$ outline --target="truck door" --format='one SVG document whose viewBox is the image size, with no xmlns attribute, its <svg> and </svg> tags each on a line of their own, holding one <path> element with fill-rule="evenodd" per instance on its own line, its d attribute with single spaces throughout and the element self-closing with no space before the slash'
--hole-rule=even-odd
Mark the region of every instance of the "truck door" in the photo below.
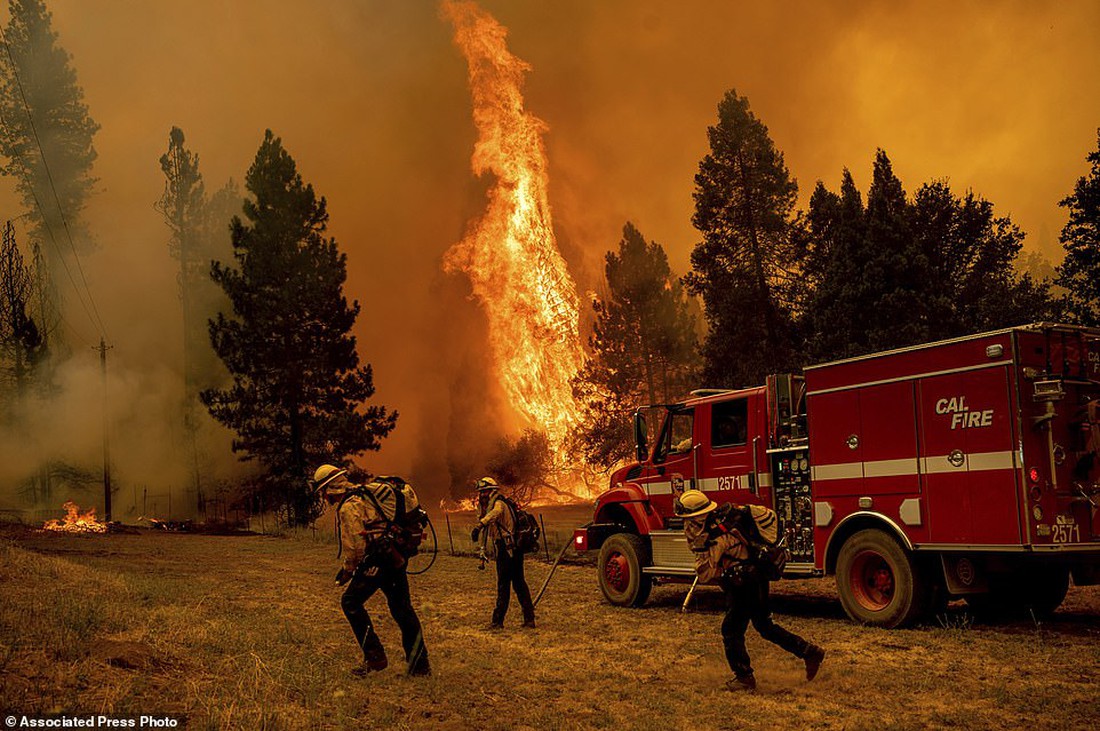
<svg viewBox="0 0 1100 731">
<path fill-rule="evenodd" d="M 742 397 L 713 403 L 702 407 L 700 417 L 707 423 L 699 458 L 699 486 L 713 499 L 719 502 L 760 503 L 758 479 L 754 469 L 753 450 L 761 443 L 755 437 L 759 432 L 758 415 L 752 407 L 759 401 L 758 397 L 747 395 Z"/>
<path fill-rule="evenodd" d="M 919 383 L 919 409 L 921 440 L 921 476 L 928 509 L 929 540 L 933 543 L 959 543 L 973 545 L 1019 544 L 1021 540 L 1018 469 L 1013 431 L 1014 414 L 1010 412 L 1010 380 L 1007 366 L 958 372 L 924 378 Z"/>
<path fill-rule="evenodd" d="M 660 432 L 653 456 L 652 466 L 638 482 L 643 484 L 655 509 L 662 515 L 673 515 L 672 500 L 685 489 L 695 488 L 695 471 L 694 466 L 698 441 L 695 432 L 695 413 L 693 408 L 674 408 L 669 410 Z"/>
</svg>

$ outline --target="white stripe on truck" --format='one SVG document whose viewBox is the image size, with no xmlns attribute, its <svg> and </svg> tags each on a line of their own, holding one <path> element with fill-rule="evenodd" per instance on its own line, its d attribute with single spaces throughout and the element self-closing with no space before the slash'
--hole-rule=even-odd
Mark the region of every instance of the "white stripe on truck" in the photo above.
<svg viewBox="0 0 1100 731">
<path fill-rule="evenodd" d="M 930 457 L 914 458 L 815 465 L 811 468 L 814 482 L 847 479 L 906 476 L 922 474 L 937 474 L 964 471 L 970 472 L 1015 469 L 1017 465 L 1014 451 L 978 453 L 964 455 L 964 462 L 958 466 L 951 464 L 947 454 Z"/>
</svg>

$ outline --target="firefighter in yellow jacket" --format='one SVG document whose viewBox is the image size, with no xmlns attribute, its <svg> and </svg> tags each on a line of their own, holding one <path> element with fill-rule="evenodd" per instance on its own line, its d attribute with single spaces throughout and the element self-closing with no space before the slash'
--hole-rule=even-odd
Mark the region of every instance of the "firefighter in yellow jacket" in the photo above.
<svg viewBox="0 0 1100 731">
<path fill-rule="evenodd" d="M 497 599 L 490 625 L 491 629 L 503 628 L 503 621 L 508 608 L 511 590 L 514 589 L 522 610 L 524 627 L 535 628 L 534 607 L 524 573 L 524 554 L 514 543 L 515 516 L 501 495 L 498 483 L 491 477 L 484 477 L 477 481 L 479 520 L 470 537 L 491 559 L 495 559 L 497 575 Z"/>
<path fill-rule="evenodd" d="M 407 561 L 395 548 L 388 534 L 397 510 L 393 486 L 382 482 L 359 486 L 351 483 L 346 476 L 347 471 L 331 465 L 323 465 L 315 471 L 313 482 L 316 490 L 322 491 L 329 504 L 337 505 L 337 528 L 342 566 L 336 578 L 337 585 L 348 584 L 341 600 L 341 606 L 363 653 L 363 663 L 352 671 L 359 676 L 385 669 L 389 662 L 364 605 L 380 588 L 386 598 L 391 615 L 400 628 L 406 659 L 406 670 L 409 675 L 431 675 L 420 622 L 412 605 L 407 574 Z"/>
<path fill-rule="evenodd" d="M 743 533 L 750 528 L 738 522 L 753 519 L 750 509 L 739 506 L 722 506 L 722 510 L 701 491 L 688 489 L 675 501 L 675 512 L 684 519 L 684 530 L 689 546 L 695 555 L 696 571 L 700 582 L 707 583 L 717 580 L 726 595 L 727 611 L 721 629 L 726 659 L 735 677 L 726 684 L 729 690 L 754 690 L 757 684 L 745 644 L 745 634 L 750 621 L 762 637 L 804 660 L 807 680 L 815 678 L 825 654 L 825 650 L 773 623 L 769 602 L 769 582 L 753 564 L 750 545 Z M 720 514 L 727 519 L 717 520 Z"/>
</svg>

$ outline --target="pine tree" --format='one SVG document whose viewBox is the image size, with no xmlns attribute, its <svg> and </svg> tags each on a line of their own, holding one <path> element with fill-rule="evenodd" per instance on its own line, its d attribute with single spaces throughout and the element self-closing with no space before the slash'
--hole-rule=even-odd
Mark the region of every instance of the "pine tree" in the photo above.
<svg viewBox="0 0 1100 731">
<path fill-rule="evenodd" d="M 928 259 L 930 272 L 922 288 L 922 296 L 928 316 L 928 336 L 932 339 L 941 339 L 1053 318 L 1055 313 L 1048 285 L 1017 269 L 1025 234 L 1006 217 L 997 217 L 992 203 L 969 191 L 961 198 L 954 195 L 945 181 L 937 181 L 920 186 L 912 204 L 913 231 L 918 245 Z"/>
<path fill-rule="evenodd" d="M 229 304 L 209 276 L 212 260 L 225 258 L 230 250 L 228 231 L 231 217 L 242 210 L 242 200 L 232 181 L 207 201 L 198 156 L 185 147 L 185 134 L 176 126 L 169 132 L 168 150 L 160 159 L 160 167 L 165 176 L 165 189 L 155 206 L 162 214 L 170 232 L 169 252 L 179 265 L 177 277 L 182 316 L 184 397 L 182 411 L 194 497 L 201 509 L 204 503 L 204 456 L 200 447 L 199 432 L 203 423 L 199 417 L 199 391 L 225 384 L 214 375 L 220 372 L 206 327 L 207 320 Z"/>
<path fill-rule="evenodd" d="M 1072 193 L 1060 202 L 1060 206 L 1069 209 L 1069 220 L 1062 230 L 1059 239 L 1067 253 L 1058 271 L 1057 283 L 1068 291 L 1066 299 L 1066 317 L 1076 323 L 1093 326 L 1100 326 L 1100 129 L 1097 135 L 1097 149 L 1086 156 L 1091 168 L 1088 174 L 1078 179 Z"/>
<path fill-rule="evenodd" d="M 41 353 L 42 339 L 38 325 L 28 313 L 33 295 L 33 281 L 32 276 L 18 247 L 12 222 L 7 220 L 0 243 L 0 355 L 3 365 L 3 391 L 8 391 L 11 397 L 18 399 L 25 394 L 31 373 Z"/>
<path fill-rule="evenodd" d="M 857 315 L 862 323 L 866 345 L 871 350 L 883 350 L 927 341 L 931 333 L 922 287 L 928 283 L 929 259 L 917 244 L 911 225 L 910 210 L 902 183 L 893 172 L 892 164 L 881 148 L 876 154 L 866 208 L 866 246 L 860 259 L 863 263 L 861 284 L 866 295 L 863 301 L 870 305 Z"/>
<path fill-rule="evenodd" d="M 58 36 L 52 27 L 52 17 L 42 0 L 9 0 L 10 20 L 4 31 L 8 51 L 0 59 L 0 115 L 4 119 L 0 135 L 0 150 L 6 159 L 0 171 L 17 179 L 17 187 L 33 225 L 33 235 L 40 242 L 56 242 L 46 249 L 55 260 L 61 250 L 69 251 L 69 237 L 78 249 L 88 244 L 80 226 L 81 214 L 95 183 L 90 171 L 96 156 L 92 138 L 99 127 L 89 115 L 70 55 L 58 44 Z"/>
<path fill-rule="evenodd" d="M 803 269 L 809 290 L 804 309 L 803 326 L 808 354 L 813 361 L 831 360 L 865 351 L 862 319 L 859 314 L 866 296 L 862 269 L 867 237 L 863 199 L 849 171 L 844 169 L 839 196 L 831 192 L 819 181 L 810 200 L 808 223 L 810 245 L 803 259 Z"/>
<path fill-rule="evenodd" d="M 944 181 L 924 184 L 910 203 L 885 151 L 876 152 L 873 179 L 865 208 L 850 173 L 845 169 L 839 196 L 818 183 L 808 212 L 809 246 L 802 263 L 813 288 L 806 300 L 802 324 L 810 357 L 816 361 L 830 360 L 1008 326 L 1050 317 L 1052 310 L 1047 286 L 1014 270 L 1024 234 L 1006 218 L 996 216 L 992 204 L 970 193 L 960 200 Z"/>
<path fill-rule="evenodd" d="M 244 202 L 245 222 L 235 216 L 230 229 L 236 268 L 216 262 L 210 274 L 230 298 L 232 314 L 221 313 L 209 324 L 213 346 L 234 379 L 229 388 L 204 390 L 201 398 L 216 419 L 236 432 L 233 448 L 246 460 L 256 460 L 263 469 L 254 486 L 263 502 L 284 507 L 290 524 L 306 524 L 316 516 L 319 507 L 306 482 L 310 468 L 324 462 L 344 464 L 350 456 L 380 448 L 380 442 L 395 426 L 397 415 L 381 406 L 364 406 L 374 392 L 371 366 L 360 365 L 354 337 L 349 333 L 360 310 L 358 302 L 348 303 L 342 292 L 346 276 L 346 256 L 338 250 L 335 239 L 324 237 L 328 219 L 325 198 L 318 199 L 296 170 L 296 164 L 269 129 L 244 182 L 251 198 Z"/>
<path fill-rule="evenodd" d="M 608 252 L 605 258 L 606 295 L 594 301 L 595 318 L 594 331 L 589 341 L 590 353 L 573 384 L 575 397 L 583 404 L 584 416 L 575 436 L 588 464 L 610 466 L 632 454 L 629 415 L 639 404 L 665 402 L 683 396 L 695 379 L 697 367 L 695 321 L 690 311 L 686 294 L 672 273 L 662 246 L 649 241 L 628 221 L 617 251 Z"/>
<path fill-rule="evenodd" d="M 702 159 L 696 178 L 694 226 L 703 234 L 703 241 L 695 247 L 691 258 L 693 270 L 684 279 L 691 293 L 702 296 L 709 329 L 702 348 L 708 385 L 736 386 L 760 383 L 767 373 L 794 366 L 792 305 L 793 271 L 798 259 L 797 234 L 798 223 L 793 211 L 798 190 L 765 127 L 750 111 L 748 100 L 731 89 L 718 106 L 718 124 L 707 129 L 711 152 Z"/>
<path fill-rule="evenodd" d="M 185 136 L 181 129 L 174 127 L 170 130 L 168 151 L 160 158 L 160 166 L 166 178 L 164 192 L 155 206 L 162 214 L 171 234 L 169 242 L 170 253 L 180 266 L 177 278 L 182 309 L 183 331 L 183 364 L 185 391 L 185 404 L 188 409 L 197 399 L 197 380 L 194 360 L 196 351 L 205 345 L 202 331 L 197 326 L 193 303 L 195 282 L 206 276 L 207 268 L 196 255 L 203 221 L 205 194 L 202 177 L 198 169 L 198 157 L 185 147 Z"/>
</svg>

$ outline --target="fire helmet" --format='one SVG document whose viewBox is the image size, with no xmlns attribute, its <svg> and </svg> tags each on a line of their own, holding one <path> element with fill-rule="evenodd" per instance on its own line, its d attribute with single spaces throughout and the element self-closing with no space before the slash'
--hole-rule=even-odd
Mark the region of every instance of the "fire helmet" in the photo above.
<svg viewBox="0 0 1100 731">
<path fill-rule="evenodd" d="M 479 491 L 495 489 L 499 486 L 497 481 L 493 478 L 489 476 L 486 476 L 479 479 L 476 484 L 476 489 Z"/>
<path fill-rule="evenodd" d="M 337 492 L 345 492 L 347 488 L 330 484 L 337 478 L 347 474 L 347 470 L 328 464 L 323 464 L 314 473 L 313 480 L 314 490 L 318 492 L 325 491 L 336 493 Z"/>
<path fill-rule="evenodd" d="M 718 505 L 699 490 L 686 490 L 674 501 L 674 511 L 677 516 L 687 518 L 702 516 L 716 509 Z"/>
</svg>

